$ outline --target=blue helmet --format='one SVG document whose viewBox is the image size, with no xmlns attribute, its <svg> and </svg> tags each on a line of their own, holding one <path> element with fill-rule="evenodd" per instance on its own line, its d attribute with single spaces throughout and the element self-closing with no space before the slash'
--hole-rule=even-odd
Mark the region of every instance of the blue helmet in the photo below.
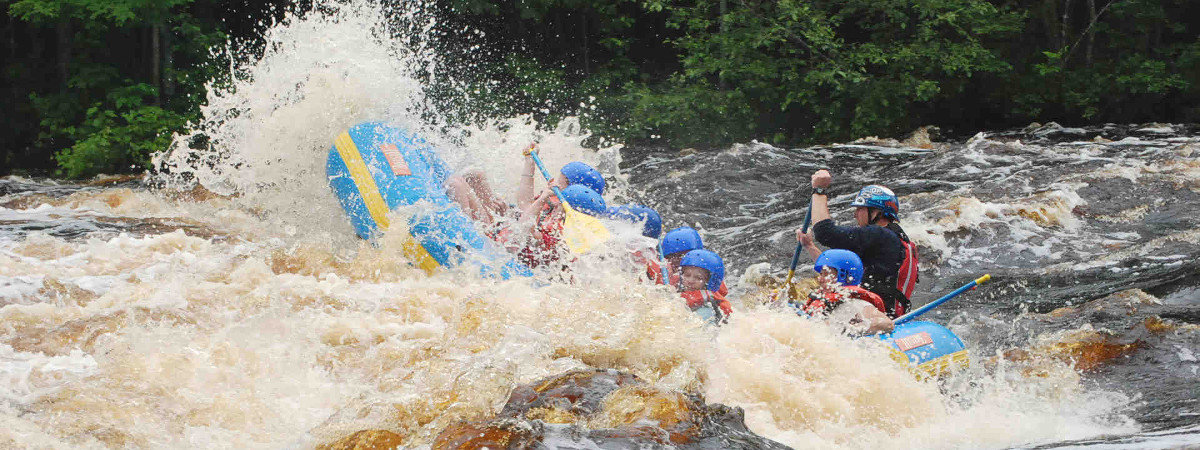
<svg viewBox="0 0 1200 450">
<path fill-rule="evenodd" d="M 829 249 L 820 254 L 815 263 L 814 269 L 819 273 L 826 267 L 834 268 L 837 272 L 837 281 L 841 284 L 847 286 L 855 286 L 861 283 L 864 272 L 863 264 L 859 256 L 852 251 L 841 249 Z"/>
<path fill-rule="evenodd" d="M 694 228 L 684 226 L 668 231 L 663 237 L 661 245 L 663 255 L 670 255 L 675 253 L 691 251 L 692 250 L 703 249 L 703 244 L 699 234 Z"/>
<path fill-rule="evenodd" d="M 629 204 L 630 205 L 611 206 L 606 210 L 609 217 L 636 223 L 644 222 L 642 233 L 645 237 L 657 238 L 661 235 L 662 227 L 661 217 L 655 210 L 641 205 Z"/>
<path fill-rule="evenodd" d="M 884 186 L 876 185 L 870 185 L 861 189 L 853 201 L 849 206 L 858 207 L 878 208 L 884 216 L 892 220 L 898 220 L 899 205 L 898 198 L 893 191 Z"/>
<path fill-rule="evenodd" d="M 606 182 L 600 172 L 591 166 L 582 162 L 576 161 L 567 164 L 563 166 L 560 172 L 564 175 L 570 185 L 581 184 L 590 188 L 599 194 L 603 195 L 606 186 Z"/>
<path fill-rule="evenodd" d="M 606 204 L 602 196 L 590 188 L 580 184 L 576 184 L 561 190 L 563 198 L 571 207 L 581 212 L 594 216 L 604 214 L 606 210 Z"/>
<path fill-rule="evenodd" d="M 689 251 L 682 259 L 680 265 L 683 268 L 689 266 L 702 268 L 708 270 L 709 274 L 709 278 L 706 288 L 710 291 L 718 291 L 723 281 L 725 274 L 725 268 L 722 260 L 716 253 L 709 250 L 701 249 Z"/>
</svg>

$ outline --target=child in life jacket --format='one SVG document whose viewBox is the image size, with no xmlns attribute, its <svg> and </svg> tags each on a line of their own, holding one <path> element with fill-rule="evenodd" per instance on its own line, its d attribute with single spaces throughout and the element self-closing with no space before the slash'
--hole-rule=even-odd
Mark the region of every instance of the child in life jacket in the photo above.
<svg viewBox="0 0 1200 450">
<path fill-rule="evenodd" d="M 659 246 L 660 252 L 666 263 L 666 270 L 670 285 L 678 288 L 681 282 L 680 273 L 681 260 L 688 252 L 704 248 L 700 235 L 694 228 L 684 226 L 669 231 L 664 235 Z M 656 260 L 648 260 L 646 272 L 647 277 L 656 284 L 664 284 L 663 268 Z M 728 287 L 722 282 L 717 292 L 723 296 L 728 294 Z"/>
<path fill-rule="evenodd" d="M 701 249 L 689 251 L 681 259 L 680 265 L 681 271 L 681 279 L 680 288 L 681 294 L 690 309 L 705 318 L 717 323 L 725 323 L 732 312 L 732 306 L 722 293 L 718 292 L 723 283 L 725 272 L 723 261 L 717 254 L 708 250 Z"/>
<path fill-rule="evenodd" d="M 862 261 L 854 252 L 838 249 L 831 249 L 821 253 L 817 259 L 814 267 L 818 274 L 819 288 L 810 293 L 808 300 L 800 309 L 809 316 L 829 317 L 833 321 L 848 324 L 854 331 L 866 334 L 890 333 L 894 328 L 893 322 L 885 315 L 886 308 L 882 299 L 878 295 L 859 286 L 864 272 Z"/>
<path fill-rule="evenodd" d="M 567 215 L 560 201 L 565 201 L 574 209 L 582 213 L 594 216 L 602 215 L 606 210 L 605 202 L 601 195 L 583 184 L 573 184 L 561 190 L 562 200 L 551 190 L 544 191 L 526 209 L 517 227 L 527 233 L 525 244 L 517 253 L 517 260 L 531 268 L 536 268 L 558 262 L 566 251 L 562 242 L 563 223 Z"/>
</svg>

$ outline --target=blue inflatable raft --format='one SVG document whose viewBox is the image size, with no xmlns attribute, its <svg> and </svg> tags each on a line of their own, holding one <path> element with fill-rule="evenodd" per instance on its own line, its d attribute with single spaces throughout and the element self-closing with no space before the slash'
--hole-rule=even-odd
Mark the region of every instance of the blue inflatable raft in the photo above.
<svg viewBox="0 0 1200 450">
<path fill-rule="evenodd" d="M 413 207 L 407 221 L 407 230 L 410 237 L 403 245 L 403 252 L 414 265 L 431 274 L 442 267 L 453 267 L 469 264 L 477 267 L 482 275 L 506 279 L 516 276 L 531 276 L 531 269 L 521 264 L 477 229 L 474 222 L 446 195 L 443 185 L 450 172 L 435 150 L 421 139 L 403 130 L 381 123 L 362 123 L 338 135 L 328 155 L 327 168 L 328 182 L 360 238 L 372 239 L 390 227 L 388 213 L 398 208 Z"/>
<path fill-rule="evenodd" d="M 920 321 L 910 321 L 896 326 L 892 333 L 878 336 L 892 346 L 894 358 L 900 361 L 908 361 L 919 375 L 938 376 L 968 365 L 969 361 L 967 351 L 962 341 L 950 330 L 936 323 Z"/>
</svg>

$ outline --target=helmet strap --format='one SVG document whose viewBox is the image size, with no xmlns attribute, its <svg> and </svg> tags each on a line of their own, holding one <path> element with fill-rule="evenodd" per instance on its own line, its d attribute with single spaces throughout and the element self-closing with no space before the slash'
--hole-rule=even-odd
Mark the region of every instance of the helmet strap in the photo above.
<svg viewBox="0 0 1200 450">
<path fill-rule="evenodd" d="M 876 208 L 868 208 L 868 224 L 874 225 L 882 216 L 882 211 Z"/>
</svg>

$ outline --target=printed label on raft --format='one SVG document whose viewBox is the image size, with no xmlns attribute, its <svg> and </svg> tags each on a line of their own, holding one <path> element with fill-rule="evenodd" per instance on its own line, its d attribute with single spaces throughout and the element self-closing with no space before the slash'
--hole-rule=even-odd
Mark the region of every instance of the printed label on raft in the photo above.
<svg viewBox="0 0 1200 450">
<path fill-rule="evenodd" d="M 926 345 L 932 344 L 933 340 L 928 332 L 922 332 L 917 334 L 897 339 L 894 340 L 896 346 L 902 351 L 906 351 Z"/>
<path fill-rule="evenodd" d="M 380 149 L 388 162 L 395 176 L 409 176 L 412 174 L 397 146 L 389 143 L 380 145 Z"/>
</svg>

